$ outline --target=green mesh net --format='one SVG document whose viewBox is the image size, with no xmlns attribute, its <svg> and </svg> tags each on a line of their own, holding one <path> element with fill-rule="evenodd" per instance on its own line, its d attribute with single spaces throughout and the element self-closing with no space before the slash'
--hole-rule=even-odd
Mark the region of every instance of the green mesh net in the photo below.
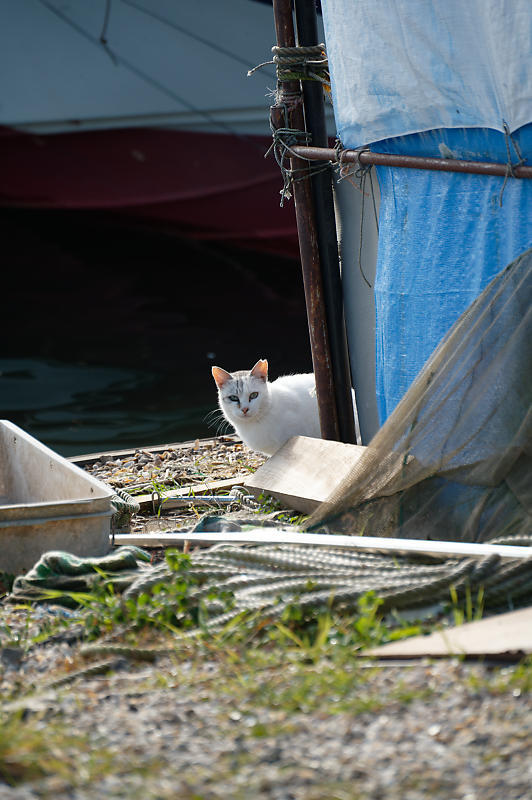
<svg viewBox="0 0 532 800">
<path fill-rule="evenodd" d="M 532 414 L 532 250 L 528 250 L 501 272 L 457 321 L 426 364 L 411 387 L 344 480 L 310 518 L 309 527 L 339 532 L 377 536 L 479 542 L 507 538 L 514 543 L 532 536 Z"/>
</svg>

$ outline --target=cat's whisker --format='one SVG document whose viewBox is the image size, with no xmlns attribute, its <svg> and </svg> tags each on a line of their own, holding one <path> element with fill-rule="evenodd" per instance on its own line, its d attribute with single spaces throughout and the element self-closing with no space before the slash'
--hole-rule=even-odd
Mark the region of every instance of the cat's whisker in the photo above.
<svg viewBox="0 0 532 800">
<path fill-rule="evenodd" d="M 210 425 L 211 423 L 216 422 L 219 418 L 223 416 L 222 412 L 219 408 L 215 408 L 210 411 L 204 416 L 203 420 L 206 424 Z"/>
<path fill-rule="evenodd" d="M 209 427 L 213 427 L 215 430 L 215 435 L 218 436 L 228 433 L 232 433 L 231 427 L 228 421 L 224 417 L 223 412 L 218 408 L 210 411 L 205 415 L 204 420 Z"/>
<path fill-rule="evenodd" d="M 217 436 L 228 434 L 232 434 L 234 432 L 230 424 L 226 420 L 222 420 L 218 425 L 216 431 Z"/>
</svg>

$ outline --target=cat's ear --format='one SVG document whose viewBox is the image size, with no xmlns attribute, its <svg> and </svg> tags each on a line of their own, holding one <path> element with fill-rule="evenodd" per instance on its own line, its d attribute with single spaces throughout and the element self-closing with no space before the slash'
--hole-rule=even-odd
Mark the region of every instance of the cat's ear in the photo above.
<svg viewBox="0 0 532 800">
<path fill-rule="evenodd" d="M 262 359 L 255 364 L 250 373 L 251 376 L 255 378 L 260 379 L 266 382 L 268 377 L 268 360 Z"/>
<path fill-rule="evenodd" d="M 212 374 L 217 386 L 221 389 L 226 382 L 232 379 L 231 374 L 225 370 L 216 366 L 212 366 Z"/>
</svg>

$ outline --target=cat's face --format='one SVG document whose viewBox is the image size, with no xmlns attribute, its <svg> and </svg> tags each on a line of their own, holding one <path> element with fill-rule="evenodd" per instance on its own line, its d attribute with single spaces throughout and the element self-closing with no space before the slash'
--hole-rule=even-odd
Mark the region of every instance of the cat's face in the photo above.
<svg viewBox="0 0 532 800">
<path fill-rule="evenodd" d="M 248 420 L 255 420 L 264 412 L 269 400 L 268 383 L 267 385 L 268 364 L 266 360 L 259 360 L 250 371 L 241 371 L 230 373 L 219 367 L 212 367 L 212 373 L 218 389 L 220 406 L 226 417 L 239 423 Z"/>
</svg>

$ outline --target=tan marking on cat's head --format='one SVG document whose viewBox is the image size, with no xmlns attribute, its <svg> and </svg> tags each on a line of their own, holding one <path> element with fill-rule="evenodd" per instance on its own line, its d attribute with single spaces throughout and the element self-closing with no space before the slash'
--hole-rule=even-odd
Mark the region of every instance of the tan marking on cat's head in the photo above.
<svg viewBox="0 0 532 800">
<path fill-rule="evenodd" d="M 254 366 L 250 372 L 251 376 L 262 380 L 266 382 L 268 378 L 268 361 L 265 359 L 260 359 Z"/>
<path fill-rule="evenodd" d="M 214 379 L 220 390 L 227 381 L 232 379 L 231 374 L 222 368 L 215 366 L 213 366 L 211 371 Z"/>
</svg>

